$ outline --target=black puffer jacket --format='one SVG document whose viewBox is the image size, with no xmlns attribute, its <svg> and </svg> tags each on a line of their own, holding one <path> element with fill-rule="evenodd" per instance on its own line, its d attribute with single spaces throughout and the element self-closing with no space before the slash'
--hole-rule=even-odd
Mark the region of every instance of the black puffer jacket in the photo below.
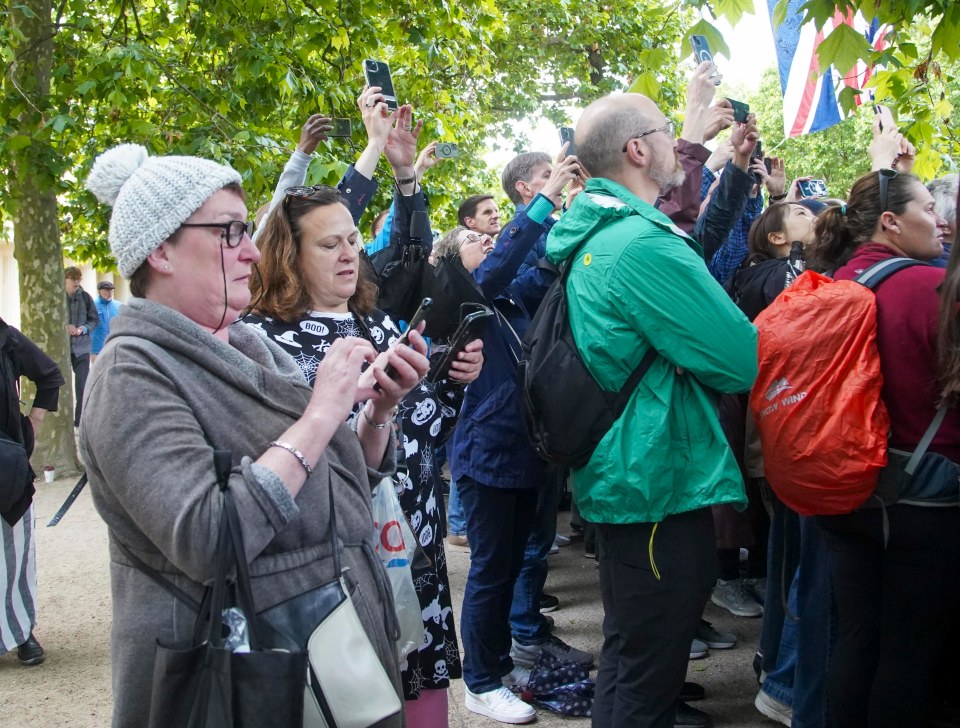
<svg viewBox="0 0 960 728">
<path fill-rule="evenodd" d="M 789 257 L 752 262 L 748 258 L 723 286 L 734 301 L 751 322 L 784 290 L 789 287 L 805 268 L 802 245 L 794 242 Z"/>
</svg>

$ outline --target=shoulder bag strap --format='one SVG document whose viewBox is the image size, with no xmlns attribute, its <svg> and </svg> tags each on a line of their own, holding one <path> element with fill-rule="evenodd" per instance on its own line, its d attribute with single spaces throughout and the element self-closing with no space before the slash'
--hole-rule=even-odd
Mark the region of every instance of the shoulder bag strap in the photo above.
<svg viewBox="0 0 960 728">
<path fill-rule="evenodd" d="M 905 471 L 909 476 L 914 474 L 922 458 L 926 453 L 928 449 L 939 429 L 945 417 L 947 410 L 947 406 L 945 402 L 939 406 L 931 423 L 918 444 L 916 449 L 910 458 L 905 468 Z"/>
<path fill-rule="evenodd" d="M 910 267 L 929 264 L 915 259 L 903 257 L 893 257 L 874 263 L 857 276 L 854 281 L 874 290 L 885 280 L 902 269 Z"/>
</svg>

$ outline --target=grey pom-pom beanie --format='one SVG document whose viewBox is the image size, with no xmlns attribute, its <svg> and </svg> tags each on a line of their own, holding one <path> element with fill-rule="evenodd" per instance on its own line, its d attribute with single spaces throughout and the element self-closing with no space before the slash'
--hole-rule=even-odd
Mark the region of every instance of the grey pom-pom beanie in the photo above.
<svg viewBox="0 0 960 728">
<path fill-rule="evenodd" d="M 113 207 L 110 221 L 109 242 L 121 275 L 129 279 L 153 250 L 166 240 L 212 195 L 229 184 L 242 182 L 240 175 L 231 167 L 198 157 L 180 156 L 165 156 L 151 157 L 142 145 L 122 144 L 102 153 L 96 160 L 86 181 L 86 187 L 101 201 Z"/>
</svg>

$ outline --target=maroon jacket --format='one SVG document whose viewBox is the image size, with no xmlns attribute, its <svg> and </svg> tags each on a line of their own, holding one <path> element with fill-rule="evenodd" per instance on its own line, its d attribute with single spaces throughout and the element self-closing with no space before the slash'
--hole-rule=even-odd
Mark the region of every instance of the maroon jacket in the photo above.
<svg viewBox="0 0 960 728">
<path fill-rule="evenodd" d="M 944 279 L 945 269 L 930 266 L 916 266 L 901 270 L 879 285 L 876 291 L 878 312 L 877 338 L 884 381 L 883 398 L 890 414 L 892 425 L 891 448 L 912 452 L 928 427 L 936 411 L 939 392 L 936 347 L 939 311 L 938 287 Z M 874 263 L 895 256 L 891 248 L 875 243 L 866 243 L 857 249 L 853 258 L 836 272 L 835 279 L 850 280 Z M 960 409 L 950 408 L 930 449 L 960 463 Z"/>
<path fill-rule="evenodd" d="M 677 142 L 677 151 L 681 165 L 686 174 L 684 183 L 658 199 L 657 208 L 669 217 L 671 221 L 691 236 L 698 217 L 702 200 L 700 194 L 703 167 L 712 152 L 702 145 L 690 142 L 681 138 Z"/>
</svg>

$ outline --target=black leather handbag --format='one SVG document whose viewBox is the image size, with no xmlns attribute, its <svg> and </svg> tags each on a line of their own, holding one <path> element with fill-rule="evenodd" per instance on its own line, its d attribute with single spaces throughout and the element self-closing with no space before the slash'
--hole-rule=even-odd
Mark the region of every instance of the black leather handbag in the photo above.
<svg viewBox="0 0 960 728">
<path fill-rule="evenodd" d="M 181 644 L 165 645 L 158 642 L 154 663 L 149 728 L 301 728 L 303 721 L 303 700 L 307 670 L 306 651 L 284 651 L 265 647 L 254 609 L 250 579 L 236 505 L 227 483 L 230 467 L 230 452 L 216 451 L 215 456 L 223 506 L 217 545 L 217 565 L 214 583 L 206 592 L 202 605 L 152 569 L 125 548 L 121 547 L 135 565 L 174 596 L 198 611 L 193 640 Z M 226 643 L 228 635 L 223 618 L 224 610 L 237 606 L 245 616 L 249 643 L 249 652 L 234 651 Z M 235 569 L 236 579 L 231 585 L 230 578 Z"/>
</svg>

